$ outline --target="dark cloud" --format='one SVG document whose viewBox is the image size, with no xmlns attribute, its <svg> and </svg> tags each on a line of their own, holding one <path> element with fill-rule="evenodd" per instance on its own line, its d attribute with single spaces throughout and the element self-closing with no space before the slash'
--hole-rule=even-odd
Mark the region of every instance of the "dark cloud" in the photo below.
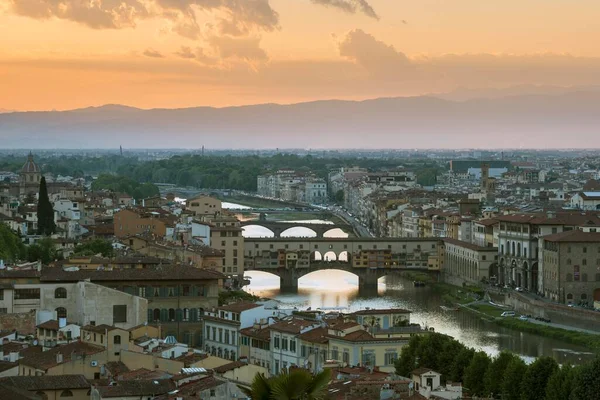
<svg viewBox="0 0 600 400">
<path fill-rule="evenodd" d="M 361 12 L 370 17 L 378 20 L 379 18 L 372 6 L 365 0 L 311 0 L 313 3 L 325 6 L 330 7 L 336 8 L 348 13 L 354 13 Z"/>
<path fill-rule="evenodd" d="M 143 55 L 148 57 L 155 58 L 164 58 L 164 55 L 157 51 L 152 49 L 146 49 L 143 53 Z"/>
<path fill-rule="evenodd" d="M 370 34 L 366 33 L 360 29 L 356 29 L 349 32 L 339 43 L 339 49 L 340 55 L 355 62 L 367 70 L 373 77 L 384 78 L 395 77 L 402 79 L 402 74 L 412 69 L 413 65 L 405 54 L 396 50 L 394 47 L 378 40 Z"/>
</svg>

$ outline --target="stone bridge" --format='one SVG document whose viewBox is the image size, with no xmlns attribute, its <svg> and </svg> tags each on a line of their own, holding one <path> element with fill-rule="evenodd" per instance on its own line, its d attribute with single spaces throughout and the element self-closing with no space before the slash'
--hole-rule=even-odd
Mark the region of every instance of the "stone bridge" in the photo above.
<svg viewBox="0 0 600 400">
<path fill-rule="evenodd" d="M 282 233 L 292 228 L 306 228 L 312 230 L 318 238 L 324 238 L 324 235 L 328 232 L 335 229 L 339 229 L 351 235 L 355 234 L 353 227 L 347 224 L 334 224 L 316 223 L 294 222 L 264 221 L 266 220 L 248 220 L 241 223 L 241 227 L 248 226 L 258 226 L 263 227 L 269 230 L 274 234 L 274 238 L 281 238 Z"/>
<path fill-rule="evenodd" d="M 259 271 L 271 273 L 280 277 L 280 288 L 285 291 L 295 291 L 298 287 L 298 279 L 312 272 L 331 269 L 342 270 L 356 275 L 359 279 L 359 290 L 376 289 L 378 279 L 388 274 L 399 271 L 417 271 L 439 273 L 441 267 L 442 243 L 438 238 L 282 238 L 246 238 L 244 244 L 244 265 L 246 271 Z"/>
</svg>

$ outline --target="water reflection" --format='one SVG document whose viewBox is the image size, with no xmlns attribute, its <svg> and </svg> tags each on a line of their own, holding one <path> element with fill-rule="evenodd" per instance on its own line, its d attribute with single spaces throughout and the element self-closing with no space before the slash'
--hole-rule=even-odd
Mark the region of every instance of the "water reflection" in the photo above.
<svg viewBox="0 0 600 400">
<path fill-rule="evenodd" d="M 381 279 L 376 293 L 359 293 L 357 277 L 344 271 L 328 270 L 311 273 L 299 279 L 299 288 L 297 293 L 281 293 L 279 289 L 279 278 L 271 274 L 260 272 L 246 272 L 252 279 L 252 283 L 245 289 L 253 294 L 276 299 L 281 302 L 281 306 L 287 308 L 296 307 L 303 309 L 310 307 L 353 311 L 366 308 L 404 308 L 412 311 L 411 320 L 454 337 L 466 345 L 493 355 L 504 349 L 520 354 L 526 361 L 541 356 L 552 356 L 562 363 L 567 362 L 576 364 L 593 358 L 593 354 L 589 353 L 585 348 L 553 339 L 500 327 L 492 323 L 482 320 L 468 311 L 446 312 L 439 307 L 443 304 L 440 294 L 430 287 L 415 288 L 411 282 L 398 276 L 388 276 Z"/>
</svg>

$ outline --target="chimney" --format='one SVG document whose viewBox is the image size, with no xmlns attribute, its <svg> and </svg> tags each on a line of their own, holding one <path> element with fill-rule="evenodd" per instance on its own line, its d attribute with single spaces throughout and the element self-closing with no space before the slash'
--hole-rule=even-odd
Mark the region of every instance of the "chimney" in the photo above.
<svg viewBox="0 0 600 400">
<path fill-rule="evenodd" d="M 62 352 L 61 354 L 60 352 L 56 354 L 56 362 L 57 364 L 61 364 L 63 361 L 63 357 Z"/>
</svg>

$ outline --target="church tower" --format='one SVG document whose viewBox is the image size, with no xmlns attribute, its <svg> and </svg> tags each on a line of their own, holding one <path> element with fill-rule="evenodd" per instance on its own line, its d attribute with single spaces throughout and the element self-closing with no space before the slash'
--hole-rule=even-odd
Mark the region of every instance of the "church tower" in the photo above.
<svg viewBox="0 0 600 400">
<path fill-rule="evenodd" d="M 20 174 L 20 181 L 21 185 L 32 185 L 38 186 L 40 182 L 42 174 L 41 175 L 41 170 L 35 162 L 33 158 L 33 155 L 30 151 L 28 158 L 26 162 L 22 168 Z"/>
</svg>

